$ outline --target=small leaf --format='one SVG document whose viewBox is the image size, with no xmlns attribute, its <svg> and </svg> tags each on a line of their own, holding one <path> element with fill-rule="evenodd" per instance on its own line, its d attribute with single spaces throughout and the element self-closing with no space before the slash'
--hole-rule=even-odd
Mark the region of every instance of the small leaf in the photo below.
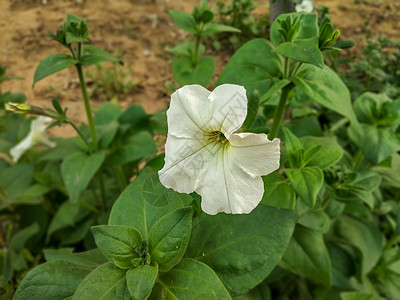
<svg viewBox="0 0 400 300">
<path fill-rule="evenodd" d="M 52 74 L 77 64 L 79 62 L 72 57 L 72 56 L 64 54 L 53 54 L 43 59 L 40 63 L 36 69 L 34 76 L 34 80 L 33 85 L 40 80 Z"/>
<path fill-rule="evenodd" d="M 178 209 L 162 217 L 153 227 L 149 233 L 150 248 L 152 260 L 158 263 L 160 271 L 166 271 L 179 262 L 186 250 L 190 237 L 192 226 L 192 207 L 185 207 L 187 208 Z"/>
<path fill-rule="evenodd" d="M 239 33 L 242 32 L 238 29 L 234 27 L 221 24 L 211 23 L 209 23 L 204 26 L 203 34 L 213 34 L 223 32 L 228 32 Z"/>
<path fill-rule="evenodd" d="M 144 300 L 148 298 L 152 290 L 158 275 L 158 266 L 144 265 L 145 266 L 140 266 L 136 268 L 128 270 L 126 274 L 126 280 L 128 289 L 133 300 Z"/>
<path fill-rule="evenodd" d="M 97 64 L 108 61 L 110 62 L 122 64 L 122 62 L 118 58 L 102 49 L 94 46 L 92 45 L 84 45 L 83 48 L 83 54 L 81 58 L 80 63 L 83 65 L 90 65 Z"/>
<path fill-rule="evenodd" d="M 262 199 L 260 203 L 264 205 L 272 206 L 281 208 L 285 209 L 289 209 L 293 210 L 295 208 L 296 200 L 296 195 L 294 191 L 282 175 L 279 174 L 279 170 L 262 177 L 264 182 L 264 189 L 265 191 Z"/>
<path fill-rule="evenodd" d="M 193 63 L 191 58 L 187 57 L 180 57 L 173 59 L 172 64 L 172 72 L 175 79 L 180 85 L 197 84 L 207 87 L 209 84 L 215 71 L 215 61 L 213 57 L 209 56 L 203 56 L 197 63 L 193 68 Z"/>
<path fill-rule="evenodd" d="M 168 272 L 160 274 L 150 298 L 153 299 L 196 299 L 200 300 L 205 299 L 213 299 L 218 300 L 227 299 L 231 299 L 230 295 L 218 277 L 210 267 L 203 263 L 195 260 L 186 258 Z"/>
<path fill-rule="evenodd" d="M 127 300 L 131 299 L 126 282 L 126 270 L 120 269 L 108 262 L 96 268 L 84 278 L 77 288 L 72 299 L 75 300 L 102 299 L 116 299 Z"/>
<path fill-rule="evenodd" d="M 315 205 L 318 194 L 322 186 L 324 179 L 323 173 L 320 168 L 316 167 L 305 167 L 300 169 L 285 169 L 285 173 L 288 177 L 294 189 L 299 196 L 306 203 L 311 207 Z"/>
<path fill-rule="evenodd" d="M 68 154 L 64 159 L 61 165 L 61 174 L 70 198 L 71 202 L 78 202 L 79 197 L 86 188 L 90 181 L 102 164 L 105 158 L 105 152 L 101 151 L 94 154 L 87 155 L 86 153 L 78 151 Z"/>
<path fill-rule="evenodd" d="M 307 136 L 299 139 L 305 151 L 305 156 L 307 156 L 308 151 L 314 147 L 319 145 L 318 151 L 314 152 L 311 157 L 305 157 L 306 166 L 313 166 L 325 169 L 335 164 L 342 158 L 343 154 L 343 148 L 337 143 L 335 139 L 326 137 L 317 137 Z"/>
<path fill-rule="evenodd" d="M 194 18 L 191 14 L 181 11 L 173 10 L 169 10 L 168 12 L 172 18 L 175 23 L 181 28 L 186 31 L 193 34 L 197 32 L 196 26 L 196 22 Z"/>
<path fill-rule="evenodd" d="M 286 148 L 288 156 L 289 164 L 291 168 L 299 168 L 303 167 L 303 163 L 304 151 L 303 147 L 299 139 L 288 129 L 282 126 L 282 130 L 284 134 L 284 144 Z"/>
<path fill-rule="evenodd" d="M 131 259 L 139 256 L 135 249 L 140 247 L 142 242 L 142 237 L 140 233 L 132 227 L 121 225 L 98 225 L 91 228 L 97 245 L 103 254 L 116 266 L 123 269 L 128 269 L 132 267 Z"/>
</svg>

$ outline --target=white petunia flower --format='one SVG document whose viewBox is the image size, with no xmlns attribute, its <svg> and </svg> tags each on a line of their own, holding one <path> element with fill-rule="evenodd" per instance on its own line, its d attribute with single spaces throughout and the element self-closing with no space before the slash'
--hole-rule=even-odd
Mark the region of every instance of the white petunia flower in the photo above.
<svg viewBox="0 0 400 300">
<path fill-rule="evenodd" d="M 297 12 L 305 12 L 309 13 L 313 12 L 313 5 L 312 1 L 308 0 L 303 0 L 303 1 L 295 6 L 296 13 Z"/>
<path fill-rule="evenodd" d="M 261 200 L 264 192 L 263 180 L 260 176 L 268 174 L 279 168 L 280 148 L 280 139 L 268 140 L 267 134 L 241 133 L 235 133 L 243 124 L 247 114 L 247 101 L 245 89 L 241 86 L 230 84 L 225 84 L 217 87 L 212 93 L 199 85 L 191 85 L 182 87 L 172 94 L 170 106 L 167 112 L 168 126 L 168 134 L 165 149 L 165 165 L 159 172 L 160 181 L 164 186 L 183 193 L 190 193 L 195 191 L 202 196 L 202 208 L 204 212 L 214 215 L 220 212 L 238 214 L 251 212 Z"/>
<path fill-rule="evenodd" d="M 40 116 L 31 122 L 30 131 L 28 135 L 19 143 L 13 147 L 10 151 L 10 153 L 14 162 L 17 162 L 22 155 L 29 149 L 38 143 L 42 143 L 50 147 L 54 147 L 56 145 L 44 135 L 47 126 L 46 124 L 53 120 L 52 118 L 44 116 Z"/>
</svg>

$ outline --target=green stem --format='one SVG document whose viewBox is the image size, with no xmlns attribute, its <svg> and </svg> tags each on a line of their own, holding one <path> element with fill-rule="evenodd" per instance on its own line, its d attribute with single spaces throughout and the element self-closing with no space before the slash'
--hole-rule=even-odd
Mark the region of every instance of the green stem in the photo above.
<svg viewBox="0 0 400 300">
<path fill-rule="evenodd" d="M 280 98 L 278 105 L 275 110 L 272 127 L 268 137 L 271 140 L 278 136 L 277 135 L 279 130 L 280 124 L 289 94 L 293 88 L 294 86 L 291 82 L 289 85 L 285 86 L 282 90 Z"/>
<path fill-rule="evenodd" d="M 127 181 L 122 169 L 123 168 L 119 165 L 115 165 L 114 168 L 116 175 L 117 181 L 120 189 L 122 193 L 126 187 L 127 183 Z"/>
<path fill-rule="evenodd" d="M 82 67 L 80 63 L 79 62 L 76 66 L 78 73 L 81 88 L 82 94 L 84 101 L 88 122 L 90 129 L 93 142 L 93 147 L 94 151 L 98 151 L 97 144 L 97 137 L 95 128 L 94 121 L 91 110 L 90 102 L 89 101 L 85 82 L 83 74 Z"/>
<path fill-rule="evenodd" d="M 84 142 L 88 147 L 90 150 L 91 148 L 91 147 L 89 143 L 86 138 L 78 127 L 71 121 L 67 121 L 68 124 L 72 126 Z"/>
</svg>

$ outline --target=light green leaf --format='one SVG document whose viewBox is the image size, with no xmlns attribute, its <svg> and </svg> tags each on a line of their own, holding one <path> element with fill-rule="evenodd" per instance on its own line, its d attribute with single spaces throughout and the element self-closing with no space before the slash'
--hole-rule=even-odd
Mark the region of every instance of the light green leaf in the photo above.
<svg viewBox="0 0 400 300">
<path fill-rule="evenodd" d="M 183 57 L 178 57 L 173 59 L 171 68 L 174 78 L 180 85 L 199 84 L 205 87 L 207 87 L 209 84 L 215 71 L 215 59 L 210 56 L 203 56 L 197 63 L 193 68 L 193 63 L 191 58 L 185 56 Z"/>
<path fill-rule="evenodd" d="M 226 289 L 212 269 L 203 263 L 192 259 L 183 259 L 181 262 L 168 272 L 160 274 L 150 298 L 153 299 L 189 299 L 194 300 L 213 299 L 217 300 L 228 299 L 232 299 Z"/>
<path fill-rule="evenodd" d="M 126 270 L 120 269 L 109 262 L 99 266 L 86 276 L 78 286 L 73 296 L 73 300 L 101 300 L 112 299 L 131 300 L 126 281 Z"/>
<path fill-rule="evenodd" d="M 281 89 L 288 85 L 291 81 L 287 79 L 281 79 L 273 84 L 268 91 L 261 96 L 259 102 L 261 104 L 265 103 L 266 102 L 273 96 L 278 93 Z"/>
<path fill-rule="evenodd" d="M 308 151 L 317 145 L 319 147 L 318 151 L 314 153 L 311 157 L 306 157 L 306 166 L 313 166 L 325 169 L 335 164 L 341 159 L 343 155 L 343 151 L 342 147 L 338 144 L 334 138 L 324 137 L 317 137 L 308 136 L 300 138 L 300 141 L 302 145 L 306 155 L 307 156 Z"/>
<path fill-rule="evenodd" d="M 235 27 L 229 26 L 222 24 L 210 23 L 205 24 L 203 31 L 201 32 L 206 35 L 209 34 L 213 34 L 217 33 L 226 32 L 240 33 L 241 31 Z"/>
<path fill-rule="evenodd" d="M 118 130 L 119 126 L 118 118 L 119 118 L 123 110 L 118 105 L 108 102 L 106 102 L 100 106 L 96 112 L 94 119 L 96 129 L 98 137 L 100 147 L 105 148 L 112 142 Z"/>
<path fill-rule="evenodd" d="M 192 207 L 187 207 L 185 208 L 178 209 L 161 218 L 152 228 L 149 233 L 149 239 L 151 255 L 152 260 L 158 263 L 160 271 L 166 271 L 175 265 L 180 261 L 186 250 L 190 237 L 192 226 Z"/>
<path fill-rule="evenodd" d="M 192 197 L 185 194 L 180 194 L 170 189 L 166 189 L 160 182 L 158 178 L 158 174 L 148 169 L 144 169 L 138 178 L 129 185 L 117 200 L 112 209 L 109 220 L 109 225 L 125 225 L 130 226 L 138 230 L 142 235 L 143 239 L 149 241 L 149 232 L 154 225 L 165 215 L 177 209 L 188 206 L 192 201 Z"/>
<path fill-rule="evenodd" d="M 140 266 L 136 268 L 128 270 L 126 274 L 126 280 L 128 289 L 133 300 L 143 300 L 148 299 L 155 283 L 158 273 L 158 266 L 144 265 L 145 266 Z"/>
<path fill-rule="evenodd" d="M 75 290 L 79 284 L 85 277 L 88 274 L 92 271 L 92 267 L 78 265 L 63 261 L 50 261 L 33 268 L 24 278 L 18 287 L 13 299 L 18 300 L 24 300 L 28 299 L 33 300 L 60 300 L 69 299 L 74 294 Z"/>
<path fill-rule="evenodd" d="M 293 168 L 299 168 L 303 167 L 303 162 L 304 152 L 303 147 L 299 139 L 288 129 L 282 126 L 282 130 L 284 135 L 284 144 L 288 155 L 288 159 L 290 167 Z"/>
<path fill-rule="evenodd" d="M 5 168 L 0 170 L 0 187 L 8 199 L 12 199 L 17 198 L 23 195 L 26 190 L 28 189 L 31 184 L 32 180 L 33 165 L 25 164 L 20 164 Z"/>
<path fill-rule="evenodd" d="M 298 225 L 295 230 L 286 252 L 282 260 L 282 266 L 288 270 L 309 278 L 317 283 L 320 283 L 326 286 L 330 286 L 331 282 L 331 264 L 330 257 L 324 242 L 322 233 L 313 230 L 302 226 Z"/>
<path fill-rule="evenodd" d="M 168 12 L 172 18 L 175 23 L 181 28 L 186 31 L 190 33 L 196 33 L 197 29 L 196 28 L 196 22 L 194 18 L 191 14 L 181 11 L 173 10 L 169 10 Z"/>
<path fill-rule="evenodd" d="M 301 215 L 298 221 L 298 223 L 310 229 L 323 233 L 327 233 L 330 227 L 331 223 L 331 221 L 328 215 L 323 211 L 319 209 L 317 210 L 310 210 L 307 212 Z"/>
<path fill-rule="evenodd" d="M 260 204 L 277 207 L 285 209 L 289 209 L 293 210 L 295 208 L 296 200 L 296 195 L 294 191 L 287 181 L 283 176 L 279 174 L 279 171 L 276 171 L 266 176 L 263 176 L 264 186 L 265 191 L 262 199 Z"/>
<path fill-rule="evenodd" d="M 83 152 L 77 151 L 79 152 L 73 152 L 66 156 L 61 165 L 61 174 L 70 198 L 70 201 L 77 202 L 79 198 L 82 193 L 87 187 L 90 181 L 102 164 L 105 158 L 105 152 L 101 151 L 89 155 Z"/>
<path fill-rule="evenodd" d="M 118 267 L 124 269 L 128 269 L 132 267 L 131 259 L 139 256 L 135 249 L 140 247 L 142 243 L 142 236 L 137 230 L 131 227 L 122 225 L 98 225 L 91 228 L 97 245 L 101 251 L 108 260 Z"/>
<path fill-rule="evenodd" d="M 38 66 L 35 71 L 34 78 L 33 86 L 40 80 L 52 74 L 77 64 L 79 62 L 72 57 L 72 56 L 64 54 L 59 53 L 50 55 L 40 62 Z"/>
<path fill-rule="evenodd" d="M 243 294 L 266 278 L 280 260 L 289 242 L 295 223 L 295 216 L 293 211 L 279 209 L 260 205 L 248 215 L 234 215 L 220 214 L 213 216 L 202 214 L 194 220 L 192 234 L 186 255 L 207 264 L 215 271 L 232 296 Z"/>
<path fill-rule="evenodd" d="M 322 186 L 324 180 L 324 176 L 322 170 L 317 167 L 306 167 L 299 169 L 285 169 L 285 174 L 286 174 L 294 189 L 300 198 L 311 207 L 315 205 L 318 194 Z"/>
<path fill-rule="evenodd" d="M 336 73 L 327 66 L 321 68 L 311 65 L 303 65 L 298 75 L 292 78 L 292 80 L 296 85 L 300 89 L 313 100 L 326 107 L 346 117 L 354 124 L 359 124 L 355 116 L 351 103 L 350 94 L 347 88 Z"/>
<path fill-rule="evenodd" d="M 100 48 L 96 47 L 92 45 L 84 45 L 83 48 L 83 54 L 81 58 L 80 63 L 83 65 L 90 65 L 97 64 L 108 61 L 110 62 L 123 64 L 122 63 L 116 56 L 115 56 L 111 54 Z"/>
</svg>

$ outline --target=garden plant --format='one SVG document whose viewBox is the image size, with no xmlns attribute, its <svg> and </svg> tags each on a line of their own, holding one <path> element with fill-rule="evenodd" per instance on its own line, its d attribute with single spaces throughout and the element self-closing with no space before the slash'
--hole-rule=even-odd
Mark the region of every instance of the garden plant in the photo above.
<svg viewBox="0 0 400 300">
<path fill-rule="evenodd" d="M 269 37 L 252 39 L 239 48 L 224 67 L 211 91 L 207 89 L 214 72 L 214 57 L 204 55 L 203 36 L 210 33 L 238 31 L 231 26 L 211 23 L 214 16 L 205 0 L 192 14 L 176 11 L 169 12 L 174 22 L 194 36 L 194 41 L 175 46 L 172 72 L 181 87 L 172 94 L 168 110 L 148 115 L 138 103 L 123 109 L 113 102 L 104 102 L 94 113 L 89 101 L 84 68 L 106 62 L 123 64 L 118 58 L 88 43 L 89 29 L 86 21 L 71 14 L 51 38 L 62 45 L 66 51 L 45 57 L 36 69 L 33 83 L 67 68 L 75 68 L 82 92 L 82 106 L 87 116 L 87 124 L 76 125 L 56 98 L 52 100 L 53 110 L 30 105 L 22 93 L 0 92 L 0 155 L 1 263 L 3 294 L 14 299 L 369 299 L 397 299 L 400 294 L 400 103 L 398 82 L 400 71 L 398 52 L 382 54 L 383 42 L 369 45 L 366 58 L 344 73 L 325 64 L 325 55 L 334 60 L 345 43 L 337 42 L 340 31 L 333 26 L 329 19 L 319 20 L 317 14 L 305 12 L 282 14 L 271 24 Z M 47 137 L 46 130 L 55 126 L 72 126 L 77 133 L 73 138 Z M 0 81 L 20 79 L 6 76 L 2 67 Z M 166 137 L 165 151 L 161 151 L 160 136 Z M 376 78 L 377 69 L 386 79 Z M 379 56 L 379 61 L 372 58 L 372 52 Z"/>
</svg>

